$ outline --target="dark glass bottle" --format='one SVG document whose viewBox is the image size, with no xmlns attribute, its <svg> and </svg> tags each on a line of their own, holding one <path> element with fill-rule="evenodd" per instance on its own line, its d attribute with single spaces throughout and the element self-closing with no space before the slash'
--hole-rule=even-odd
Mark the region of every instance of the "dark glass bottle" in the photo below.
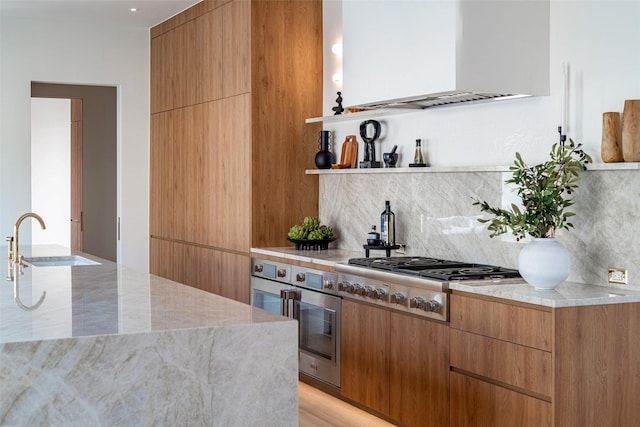
<svg viewBox="0 0 640 427">
<path fill-rule="evenodd" d="M 385 201 L 385 209 L 381 215 L 381 241 L 382 245 L 387 246 L 391 246 L 395 245 L 395 214 L 390 210 L 390 201 Z"/>
</svg>

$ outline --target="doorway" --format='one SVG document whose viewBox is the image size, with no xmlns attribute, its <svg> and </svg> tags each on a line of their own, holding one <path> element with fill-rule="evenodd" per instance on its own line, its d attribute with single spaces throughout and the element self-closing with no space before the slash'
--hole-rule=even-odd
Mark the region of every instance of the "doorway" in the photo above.
<svg viewBox="0 0 640 427">
<path fill-rule="evenodd" d="M 116 262 L 117 258 L 117 129 L 117 87 L 56 84 L 31 82 L 31 98 L 53 98 L 70 100 L 69 117 L 69 148 L 66 154 L 70 169 L 56 168 L 55 173 L 66 174 L 67 187 L 61 193 L 69 193 L 69 214 L 67 218 L 69 230 L 70 237 L 70 247 L 78 247 L 84 252 Z M 71 133 L 76 131 L 75 140 L 82 140 L 81 155 L 75 157 L 78 175 L 72 180 L 71 165 L 72 161 L 71 150 L 78 152 L 77 148 L 71 148 Z M 81 121 L 78 126 L 78 108 L 81 102 Z M 74 183 L 77 194 L 71 197 Z M 60 203 L 67 203 L 61 198 Z"/>
</svg>

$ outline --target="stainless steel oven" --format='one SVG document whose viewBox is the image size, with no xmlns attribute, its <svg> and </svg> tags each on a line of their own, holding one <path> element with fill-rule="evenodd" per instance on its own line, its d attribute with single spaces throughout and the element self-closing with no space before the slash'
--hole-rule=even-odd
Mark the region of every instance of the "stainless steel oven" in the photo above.
<svg viewBox="0 0 640 427">
<path fill-rule="evenodd" d="M 340 333 L 341 299 L 337 294 L 337 274 L 254 258 L 252 262 L 251 293 L 251 305 L 298 320 L 299 328 L 299 371 L 336 387 L 340 387 Z"/>
</svg>

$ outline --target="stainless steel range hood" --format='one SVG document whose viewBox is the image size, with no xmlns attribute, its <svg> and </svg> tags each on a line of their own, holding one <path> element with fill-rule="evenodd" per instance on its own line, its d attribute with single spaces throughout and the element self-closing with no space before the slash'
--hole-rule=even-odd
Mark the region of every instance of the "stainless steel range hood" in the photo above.
<svg viewBox="0 0 640 427">
<path fill-rule="evenodd" d="M 549 96 L 549 0 L 452 0 L 445 2 L 419 2 L 400 0 L 378 0 L 374 2 L 343 1 L 343 49 L 344 101 L 349 108 L 366 109 L 422 109 L 458 104 L 466 104 L 531 96 Z"/>
<path fill-rule="evenodd" d="M 350 107 L 352 109 L 361 109 L 365 110 L 386 108 L 405 109 L 424 109 L 434 107 L 438 107 L 456 104 L 474 102 L 472 103 L 512 99 L 533 96 L 526 94 L 509 94 L 463 91 L 449 91 L 438 93 L 402 98 L 376 102 Z"/>
</svg>

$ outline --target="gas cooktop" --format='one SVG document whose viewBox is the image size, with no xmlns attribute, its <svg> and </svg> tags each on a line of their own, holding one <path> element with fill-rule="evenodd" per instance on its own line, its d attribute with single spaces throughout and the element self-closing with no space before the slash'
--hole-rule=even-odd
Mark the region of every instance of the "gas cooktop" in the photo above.
<svg viewBox="0 0 640 427">
<path fill-rule="evenodd" d="M 444 281 L 463 280 L 490 280 L 508 278 L 521 278 L 518 270 L 489 265 L 469 263 L 439 259 L 427 257 L 374 257 L 372 258 L 354 258 L 349 260 L 349 264 L 374 269 L 384 270 L 400 274 L 415 276 Z"/>
<path fill-rule="evenodd" d="M 449 284 L 464 280 L 469 286 L 478 283 L 519 283 L 523 280 L 517 270 L 490 265 L 470 263 L 417 256 L 354 258 L 349 260 L 348 264 L 338 263 L 334 265 L 338 274 L 338 294 L 343 297 L 389 307 L 394 310 L 398 310 L 447 322 L 449 318 Z"/>
</svg>

